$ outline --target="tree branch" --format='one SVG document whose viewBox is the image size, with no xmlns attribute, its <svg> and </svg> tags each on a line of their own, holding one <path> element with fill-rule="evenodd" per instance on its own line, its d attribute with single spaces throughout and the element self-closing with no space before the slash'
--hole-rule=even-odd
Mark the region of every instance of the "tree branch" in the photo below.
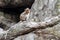
<svg viewBox="0 0 60 40">
<path fill-rule="evenodd" d="M 11 27 L 8 31 L 7 29 L 8 32 L 7 33 L 6 39 L 12 39 L 18 37 L 18 36 L 26 34 L 32 32 L 37 29 L 43 29 L 48 27 L 52 27 L 57 24 L 58 24 L 58 23 L 60 20 L 60 15 L 55 17 L 54 17 L 46 21 L 42 22 L 20 22 Z"/>
</svg>

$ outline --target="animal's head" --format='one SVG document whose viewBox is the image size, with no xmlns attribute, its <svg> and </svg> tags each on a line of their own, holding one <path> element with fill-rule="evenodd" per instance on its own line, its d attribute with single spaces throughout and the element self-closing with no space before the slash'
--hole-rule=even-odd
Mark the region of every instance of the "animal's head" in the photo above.
<svg viewBox="0 0 60 40">
<path fill-rule="evenodd" d="M 25 9 L 26 14 L 30 13 L 30 9 L 28 8 Z"/>
</svg>

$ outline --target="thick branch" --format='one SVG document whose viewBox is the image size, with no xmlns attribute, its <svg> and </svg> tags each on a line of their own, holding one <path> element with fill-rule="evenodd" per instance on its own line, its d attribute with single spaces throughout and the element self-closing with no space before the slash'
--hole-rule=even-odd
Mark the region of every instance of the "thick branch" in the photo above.
<svg viewBox="0 0 60 40">
<path fill-rule="evenodd" d="M 7 39 L 11 39 L 15 38 L 16 37 L 24 34 L 29 33 L 37 29 L 40 29 L 45 28 L 49 26 L 51 26 L 51 27 L 57 24 L 58 24 L 58 23 L 60 20 L 60 15 L 55 17 L 54 17 L 46 21 L 42 22 L 21 22 L 23 23 L 20 22 L 11 27 L 8 31 L 7 38 Z M 12 38 L 12 37 L 13 37 L 13 38 Z"/>
</svg>

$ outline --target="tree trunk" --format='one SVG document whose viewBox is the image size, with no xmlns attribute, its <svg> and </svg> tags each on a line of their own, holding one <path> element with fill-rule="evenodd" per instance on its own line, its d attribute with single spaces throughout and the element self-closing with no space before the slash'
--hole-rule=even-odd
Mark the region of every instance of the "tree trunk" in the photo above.
<svg viewBox="0 0 60 40">
<path fill-rule="evenodd" d="M 52 17 L 52 16 L 56 16 L 57 15 L 55 7 L 56 5 L 57 0 L 52 0 L 54 1 L 50 0 L 35 0 L 34 4 L 32 5 L 31 12 L 29 20 L 33 20 L 32 19 L 35 21 L 39 21 L 37 22 L 42 21 L 43 21 L 48 19 Z"/>
</svg>

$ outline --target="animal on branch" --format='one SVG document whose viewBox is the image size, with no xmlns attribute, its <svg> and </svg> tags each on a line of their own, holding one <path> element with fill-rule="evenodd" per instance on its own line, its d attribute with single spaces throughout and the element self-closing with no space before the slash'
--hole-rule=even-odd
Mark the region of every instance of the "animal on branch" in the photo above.
<svg viewBox="0 0 60 40">
<path fill-rule="evenodd" d="M 20 17 L 20 21 L 27 21 L 29 17 L 30 11 L 29 7 L 28 9 L 27 7 L 23 13 L 21 13 Z"/>
</svg>

